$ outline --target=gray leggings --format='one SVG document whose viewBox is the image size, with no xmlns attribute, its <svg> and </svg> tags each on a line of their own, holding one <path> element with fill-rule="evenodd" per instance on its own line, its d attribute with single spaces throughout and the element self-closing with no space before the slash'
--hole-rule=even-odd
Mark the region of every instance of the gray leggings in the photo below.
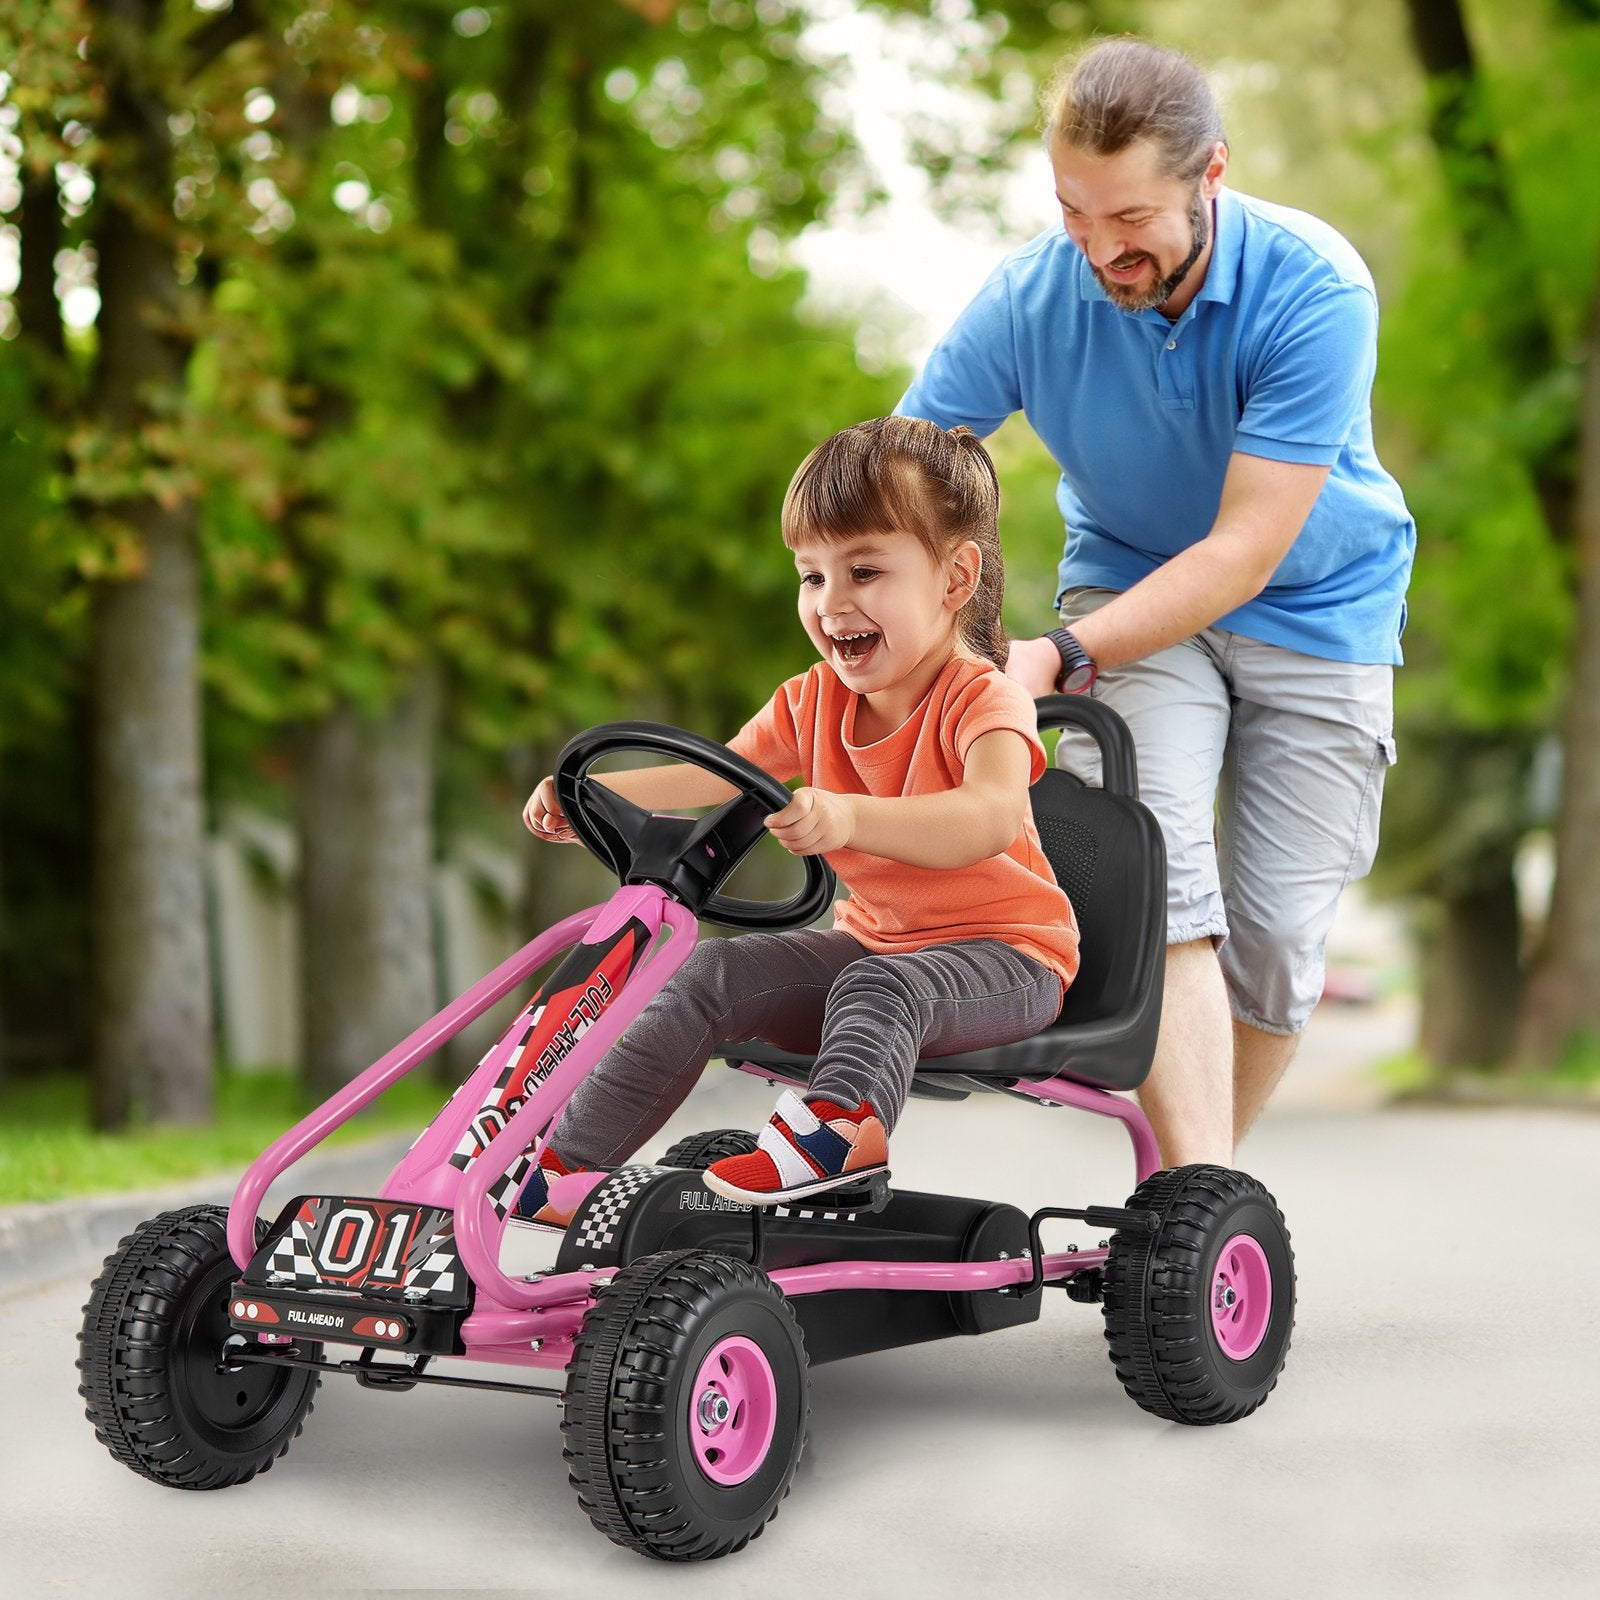
<svg viewBox="0 0 1600 1600">
<path fill-rule="evenodd" d="M 955 1054 L 1027 1038 L 1053 1023 L 1061 1006 L 1061 982 L 1051 970 L 1000 941 L 985 939 L 930 946 L 910 954 L 874 955 L 843 931 L 804 931 L 702 940 L 674 978 L 576 1090 L 552 1135 L 551 1145 L 569 1165 L 612 1166 L 624 1160 L 660 1129 L 685 1098 L 718 1044 L 756 1038 L 817 1057 L 808 1093 L 853 1108 L 864 1098 L 891 1131 L 906 1100 L 918 1056 Z"/>
</svg>

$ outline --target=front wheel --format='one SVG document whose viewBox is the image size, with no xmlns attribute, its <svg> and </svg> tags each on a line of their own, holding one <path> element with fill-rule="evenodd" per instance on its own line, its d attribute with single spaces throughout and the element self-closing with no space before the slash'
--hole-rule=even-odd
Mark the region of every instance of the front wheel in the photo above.
<svg viewBox="0 0 1600 1600">
<path fill-rule="evenodd" d="M 586 1317 L 568 1368 L 562 1427 L 570 1480 L 592 1522 L 614 1542 L 654 1558 L 681 1561 L 710 1559 L 736 1551 L 760 1534 L 787 1493 L 803 1450 L 808 1412 L 808 1376 L 802 1336 L 786 1301 L 771 1280 L 747 1262 L 705 1251 L 687 1250 L 648 1255 L 617 1272 Z"/>
<path fill-rule="evenodd" d="M 270 1467 L 298 1434 L 312 1406 L 319 1379 L 314 1371 L 229 1361 L 233 1335 L 228 1314 L 229 1290 L 238 1273 L 227 1246 L 225 1208 L 195 1205 L 148 1220 L 121 1242 L 92 1286 L 79 1336 L 79 1392 L 98 1439 L 127 1467 L 165 1486 L 203 1491 L 243 1483 Z"/>
<path fill-rule="evenodd" d="M 1144 1409 L 1167 1420 L 1196 1426 L 1232 1422 L 1259 1408 L 1275 1385 L 1288 1353 L 1294 1318 L 1295 1270 L 1289 1235 L 1272 1195 L 1249 1175 L 1216 1166 L 1202 1165 L 1159 1171 L 1141 1184 L 1127 1203 L 1129 1210 L 1155 1211 L 1161 1222 L 1155 1235 L 1122 1230 L 1113 1236 L 1105 1269 L 1103 1313 L 1111 1358 L 1126 1391 Z"/>
</svg>

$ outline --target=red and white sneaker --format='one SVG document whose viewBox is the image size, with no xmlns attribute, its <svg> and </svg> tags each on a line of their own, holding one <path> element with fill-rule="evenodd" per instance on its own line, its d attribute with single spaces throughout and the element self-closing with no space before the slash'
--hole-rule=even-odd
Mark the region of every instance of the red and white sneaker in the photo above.
<svg viewBox="0 0 1600 1600">
<path fill-rule="evenodd" d="M 825 1099 L 802 1100 L 791 1090 L 781 1094 L 774 1115 L 760 1133 L 756 1153 L 725 1158 L 712 1164 L 703 1175 L 706 1187 L 730 1199 L 753 1205 L 778 1204 L 813 1196 L 887 1170 L 886 1134 L 880 1119 L 866 1100 L 852 1111 Z"/>
<path fill-rule="evenodd" d="M 508 1220 L 528 1226 L 561 1230 L 566 1228 L 588 1190 L 579 1185 L 564 1185 L 559 1199 L 552 1196 L 552 1190 L 561 1179 L 579 1174 L 590 1175 L 585 1167 L 569 1168 L 548 1145 L 541 1154 L 538 1164 L 528 1178 Z M 606 1174 L 600 1171 L 592 1175 L 596 1183 L 603 1180 Z"/>
</svg>

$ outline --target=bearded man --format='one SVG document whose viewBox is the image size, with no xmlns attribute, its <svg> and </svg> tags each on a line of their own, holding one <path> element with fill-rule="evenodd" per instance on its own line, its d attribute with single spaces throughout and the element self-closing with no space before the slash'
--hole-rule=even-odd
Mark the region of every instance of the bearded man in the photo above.
<svg viewBox="0 0 1600 1600">
<path fill-rule="evenodd" d="M 1047 140 L 1063 224 L 1006 257 L 933 353 L 898 410 L 987 435 L 1020 409 L 1062 469 L 1057 498 L 1067 531 L 1055 594 L 1060 627 L 1013 643 L 1008 672 L 1036 694 L 1087 689 L 1127 720 L 1138 750 L 1142 797 L 1160 820 L 1170 861 L 1164 1016 L 1154 1064 L 1140 1095 L 1168 1164 L 1233 1163 L 1233 1151 L 1282 1075 L 1322 990 L 1325 942 L 1342 888 L 1371 867 L 1385 773 L 1395 758 L 1391 694 L 1416 531 L 1400 490 L 1374 453 L 1369 397 L 1376 364 L 1377 303 L 1372 278 L 1351 244 L 1319 219 L 1226 188 L 1228 148 L 1210 85 L 1187 57 L 1137 39 L 1102 42 L 1063 70 L 1045 96 Z M 1093 753 L 1065 736 L 1057 760 L 1094 782 Z"/>
</svg>

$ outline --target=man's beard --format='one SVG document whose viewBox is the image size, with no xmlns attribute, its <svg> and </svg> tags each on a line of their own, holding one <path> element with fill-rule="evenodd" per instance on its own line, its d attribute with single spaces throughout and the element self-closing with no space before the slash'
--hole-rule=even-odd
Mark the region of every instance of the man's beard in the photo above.
<svg viewBox="0 0 1600 1600">
<path fill-rule="evenodd" d="M 1091 264 L 1091 269 L 1103 290 L 1118 308 L 1130 313 L 1159 308 L 1166 302 L 1193 269 L 1209 240 L 1209 205 L 1201 199 L 1200 188 L 1197 184 L 1188 210 L 1193 236 L 1192 249 L 1175 271 L 1158 280 L 1148 289 L 1136 290 L 1110 281 L 1099 268 Z M 1146 252 L 1137 252 L 1133 260 L 1147 259 L 1156 267 L 1155 258 Z"/>
</svg>

